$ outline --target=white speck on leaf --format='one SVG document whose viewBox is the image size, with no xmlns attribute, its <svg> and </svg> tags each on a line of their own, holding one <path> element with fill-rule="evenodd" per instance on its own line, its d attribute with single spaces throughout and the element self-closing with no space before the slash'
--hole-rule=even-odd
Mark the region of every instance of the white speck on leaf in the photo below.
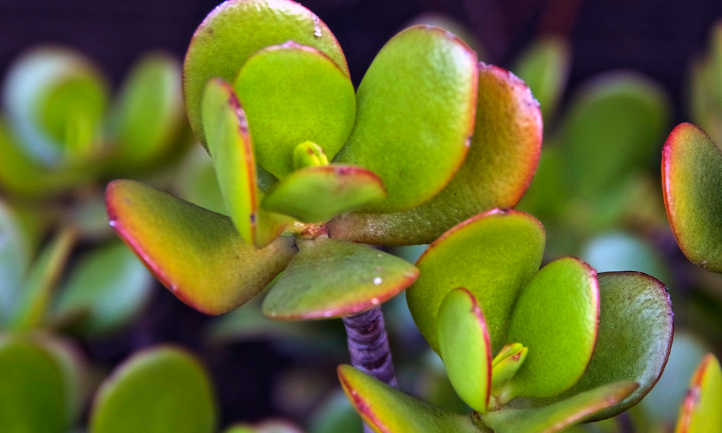
<svg viewBox="0 0 722 433">
<path fill-rule="evenodd" d="M 319 18 L 315 16 L 313 18 L 314 29 L 313 27 L 313 36 L 316 38 L 320 38 L 322 35 L 322 31 Z"/>
<path fill-rule="evenodd" d="M 382 282 L 382 278 L 380 277 L 375 277 L 373 281 L 374 284 L 376 285 L 380 285 Z"/>
</svg>

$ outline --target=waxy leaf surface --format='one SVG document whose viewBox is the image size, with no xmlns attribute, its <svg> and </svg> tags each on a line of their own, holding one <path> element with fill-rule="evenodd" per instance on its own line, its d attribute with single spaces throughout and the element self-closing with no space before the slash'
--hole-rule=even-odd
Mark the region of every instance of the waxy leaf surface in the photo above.
<svg viewBox="0 0 722 433">
<path fill-rule="evenodd" d="M 339 380 L 349 400 L 366 423 L 377 433 L 444 433 L 448 432 L 463 433 L 479 433 L 478 428 L 473 424 L 470 416 L 454 413 L 434 406 L 410 396 L 375 379 L 348 365 L 342 365 L 338 367 Z"/>
<path fill-rule="evenodd" d="M 89 424 L 89 433 L 125 433 L 131 431 L 150 433 L 165 433 L 170 431 L 178 433 L 214 433 L 216 425 L 216 410 L 212 387 L 207 373 L 197 360 L 189 354 L 181 350 L 168 347 L 146 350 L 134 356 L 116 369 L 110 378 L 105 381 L 96 395 Z"/>
<path fill-rule="evenodd" d="M 185 103 L 191 125 L 198 138 L 205 142 L 201 120 L 201 100 L 206 84 L 211 78 L 218 77 L 232 83 L 241 68 L 253 54 L 266 47 L 292 41 L 318 49 L 335 62 L 338 67 L 348 74 L 348 69 L 344 55 L 335 37 L 327 26 L 314 14 L 300 4 L 289 0 L 228 0 L 215 8 L 204 20 L 194 34 L 185 58 L 183 70 L 183 79 Z M 317 107 L 308 107 L 312 110 Z"/>
<path fill-rule="evenodd" d="M 650 391 L 661 375 L 668 358 L 673 338 L 673 316 L 669 296 L 663 284 L 652 277 L 638 272 L 607 272 L 598 274 L 601 307 L 598 336 L 592 359 L 584 375 L 576 385 L 565 395 L 570 396 L 609 383 L 625 380 L 637 382 L 640 386 L 624 399 L 595 415 L 594 419 L 601 419 L 610 417 L 620 413 L 638 402 Z"/>
<path fill-rule="evenodd" d="M 718 359 L 713 355 L 708 353 L 702 361 L 690 382 L 690 387 L 680 410 L 678 421 L 675 433 L 717 433 L 722 432 L 722 412 L 720 408 L 722 404 L 722 373 Z"/>
<path fill-rule="evenodd" d="M 280 180 L 293 171 L 293 150 L 300 142 L 311 141 L 319 145 L 330 161 L 345 143 L 354 124 L 356 105 L 354 88 L 347 73 L 320 51 L 291 41 L 262 49 L 249 58 L 240 70 L 233 86 L 248 118 L 250 130 L 259 164 Z"/>
<path fill-rule="evenodd" d="M 449 379 L 457 394 L 473 409 L 481 413 L 486 412 L 490 395 L 492 375 L 492 357 L 490 340 L 483 314 L 476 300 L 470 292 L 462 288 L 454 290 L 447 295 L 441 305 L 438 315 L 438 335 L 439 353 L 444 362 Z"/>
<path fill-rule="evenodd" d="M 682 123 L 671 132 L 664 147 L 662 159 L 662 184 L 668 219 L 680 247 L 690 261 L 704 268 L 722 273 L 722 150 L 719 143 L 715 144 L 698 128 L 688 123 Z"/>
<path fill-rule="evenodd" d="M 262 290 L 271 279 L 284 268 L 295 252 L 292 239 L 281 237 L 263 249 L 259 250 L 243 241 L 228 218 L 206 210 L 134 181 L 118 180 L 109 184 L 106 193 L 106 201 L 111 224 L 118 234 L 134 251 L 157 278 L 173 293 L 184 302 L 200 311 L 210 314 L 224 313 L 246 302 Z"/>
<path fill-rule="evenodd" d="M 617 403 L 634 391 L 637 385 L 633 382 L 617 382 L 596 388 L 544 407 L 525 409 L 504 409 L 487 413 L 482 418 L 485 424 L 492 428 L 495 433 L 552 433 L 564 430 L 569 427 L 586 420 L 595 414 Z"/>
<path fill-rule="evenodd" d="M 291 216 L 303 222 L 324 222 L 341 213 L 354 210 L 368 203 L 380 201 L 387 195 L 380 178 L 368 170 L 353 166 L 333 164 L 323 166 L 313 166 L 295 171 L 275 185 L 265 196 L 262 203 L 262 208 L 282 214 Z"/>
<path fill-rule="evenodd" d="M 560 258 L 544 266 L 520 293 L 515 305 L 507 337 L 508 341 L 519 342 L 528 348 L 527 359 L 510 382 L 513 396 L 546 397 L 557 395 L 574 385 L 583 374 L 591 358 L 597 336 L 600 306 L 599 291 L 596 272 L 584 262 L 573 258 Z"/>
<path fill-rule="evenodd" d="M 431 200 L 407 211 L 380 214 L 358 213 L 345 214 L 331 221 L 328 227 L 333 236 L 362 242 L 389 245 L 419 244 L 431 242 L 454 225 L 479 213 L 494 208 L 511 208 L 518 202 L 529 184 L 536 168 L 542 141 L 542 122 L 539 108 L 527 86 L 512 74 L 500 68 L 482 63 L 479 67 L 478 78 L 478 92 L 475 125 L 468 153 L 464 162 L 448 185 Z"/>
<path fill-rule="evenodd" d="M 405 210 L 416 206 L 432 198 L 450 181 L 463 162 L 474 126 L 477 94 L 477 69 L 475 53 L 461 41 L 442 29 L 428 26 L 415 26 L 398 33 L 379 52 L 366 73 L 357 91 L 357 118 L 351 137 L 338 156 L 337 162 L 353 164 L 369 169 L 380 176 L 389 194 L 387 200 L 365 208 L 376 212 L 389 212 Z"/>
<path fill-rule="evenodd" d="M 325 238 L 310 241 L 302 241 L 299 252 L 271 284 L 270 290 L 263 303 L 263 313 L 272 318 L 285 320 L 318 319 L 347 316 L 363 312 L 375 307 L 391 298 L 410 285 L 418 277 L 418 269 L 404 260 L 366 245 Z"/>
<path fill-rule="evenodd" d="M 438 351 L 437 328 L 439 308 L 445 296 L 456 287 L 464 287 L 472 293 L 479 303 L 485 317 L 493 350 L 497 351 L 503 346 L 513 306 L 519 292 L 539 269 L 544 249 L 545 233 L 541 223 L 532 216 L 521 212 L 493 210 L 465 221 L 448 231 L 432 244 L 417 262 L 421 275 L 414 285 L 407 290 L 407 299 L 411 313 L 419 329 L 434 350 Z"/>
</svg>

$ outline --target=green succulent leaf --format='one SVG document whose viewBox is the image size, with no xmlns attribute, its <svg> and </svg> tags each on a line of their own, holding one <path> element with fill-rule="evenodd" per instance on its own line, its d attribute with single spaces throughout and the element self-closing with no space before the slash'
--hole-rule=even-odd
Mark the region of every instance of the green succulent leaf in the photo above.
<svg viewBox="0 0 722 433">
<path fill-rule="evenodd" d="M 415 322 L 432 348 L 438 352 L 437 329 L 439 307 L 447 294 L 459 286 L 469 290 L 479 302 L 487 324 L 493 350 L 498 351 L 504 344 L 513 306 L 519 292 L 538 270 L 543 256 L 545 234 L 541 223 L 531 215 L 515 211 L 492 210 L 460 223 L 432 243 L 417 263 L 421 276 L 407 291 L 407 301 Z"/>
<path fill-rule="evenodd" d="M 338 367 L 339 380 L 349 400 L 366 423 L 377 433 L 443 433 L 447 432 L 464 433 L 479 433 L 478 428 L 473 424 L 470 416 L 455 413 L 436 407 L 403 393 L 348 365 L 342 365 Z"/>
<path fill-rule="evenodd" d="M 263 311 L 268 317 L 285 320 L 320 319 L 346 316 L 361 313 L 377 306 L 396 295 L 411 284 L 418 277 L 418 269 L 404 260 L 366 245 L 322 237 L 315 240 L 301 241 L 299 252 L 271 284 L 268 294 L 263 303 Z"/>
<path fill-rule="evenodd" d="M 380 201 L 387 195 L 380 178 L 370 171 L 359 167 L 335 164 L 321 166 L 312 166 L 295 171 L 275 185 L 263 198 L 262 207 L 268 210 L 293 217 L 303 222 L 324 222 L 341 213 L 351 211 L 370 203 Z"/>
<path fill-rule="evenodd" d="M 634 382 L 618 382 L 599 387 L 576 395 L 570 398 L 539 408 L 517 409 L 504 409 L 487 413 L 482 418 L 483 422 L 493 429 L 494 433 L 551 433 L 558 432 L 588 419 L 596 413 L 616 404 L 622 400 L 635 390 L 637 386 Z"/>
<path fill-rule="evenodd" d="M 149 296 L 152 285 L 152 277 L 143 264 L 126 246 L 119 242 L 113 242 L 98 249 L 86 253 L 75 266 L 61 290 L 53 312 L 58 317 L 77 314 L 83 318 L 73 327 L 74 331 L 84 335 L 96 336 L 109 333 L 125 325 L 139 313 Z"/>
<path fill-rule="evenodd" d="M 254 150 L 248 128 L 248 123 L 243 110 L 230 85 L 219 79 L 214 79 L 208 82 L 202 103 L 203 124 L 209 150 L 214 161 L 219 186 L 232 221 L 243 239 L 259 248 L 263 248 L 279 236 L 287 223 L 291 222 L 289 218 L 259 209 L 260 195 L 257 185 L 256 164 L 254 156 Z"/>
<path fill-rule="evenodd" d="M 180 67 L 176 60 L 163 53 L 154 53 L 145 56 L 134 66 L 124 84 L 113 112 L 111 124 L 111 138 L 114 143 L 114 164 L 118 165 L 119 170 L 136 169 L 156 162 L 170 151 L 180 132 L 183 120 Z"/>
<path fill-rule="evenodd" d="M 199 206 L 214 212 L 222 214 L 227 214 L 226 207 L 218 182 L 214 166 L 213 161 L 205 149 L 200 146 L 196 146 L 196 148 L 190 152 L 180 169 L 183 175 L 176 178 L 175 188 L 181 198 Z"/>
<path fill-rule="evenodd" d="M 522 342 L 529 350 L 526 361 L 509 383 L 510 393 L 514 396 L 537 397 L 549 397 L 557 395 L 573 386 L 586 370 L 593 353 L 597 336 L 600 306 L 599 291 L 596 272 L 584 262 L 573 258 L 560 258 L 544 266 L 520 293 L 515 304 L 508 332 L 507 340 Z"/>
<path fill-rule="evenodd" d="M 278 178 L 283 178 L 294 170 L 294 149 L 300 142 L 311 141 L 320 146 L 329 159 L 333 159 L 347 139 L 354 124 L 356 105 L 354 88 L 347 73 L 322 52 L 314 48 L 290 41 L 280 45 L 276 45 L 265 48 L 252 55 L 239 71 L 233 86 L 248 118 L 257 158 L 260 165 Z"/>
<path fill-rule="evenodd" d="M 464 162 L 448 185 L 431 200 L 407 211 L 381 214 L 353 213 L 343 215 L 330 222 L 329 229 L 332 236 L 368 243 L 394 245 L 429 243 L 453 226 L 481 212 L 494 208 L 511 208 L 518 202 L 529 184 L 536 168 L 542 141 L 542 123 L 539 108 L 527 86 L 506 70 L 481 63 L 478 68 L 478 89 L 475 125 L 468 153 Z"/>
<path fill-rule="evenodd" d="M 5 328 L 15 311 L 19 289 L 22 285 L 24 275 L 32 256 L 33 250 L 30 240 L 24 233 L 21 227 L 19 217 L 12 207 L 0 200 L 0 322 L 0 328 Z"/>
<path fill-rule="evenodd" d="M 315 410 L 309 423 L 309 433 L 337 433 L 341 432 L 348 433 L 362 433 L 362 424 L 355 410 L 348 400 L 343 392 L 339 390 L 335 392 L 321 404 L 319 408 Z"/>
<path fill-rule="evenodd" d="M 481 413 L 486 412 L 489 401 L 492 377 L 492 361 L 491 346 L 485 320 L 477 301 L 467 289 L 459 288 L 448 293 L 442 303 L 438 313 L 438 336 L 439 352 L 444 363 L 450 381 L 459 396 L 473 409 Z"/>
<path fill-rule="evenodd" d="M 230 82 L 234 80 L 240 69 L 253 54 L 264 48 L 290 41 L 316 48 L 329 57 L 348 75 L 348 69 L 344 55 L 335 37 L 327 26 L 313 13 L 298 3 L 288 0 L 227 0 L 211 12 L 201 24 L 194 34 L 185 57 L 183 69 L 183 82 L 186 108 L 191 125 L 198 138 L 205 142 L 204 128 L 201 124 L 201 100 L 206 84 L 211 78 L 218 77 Z"/>
<path fill-rule="evenodd" d="M 722 371 L 718 360 L 714 355 L 708 354 L 702 361 L 691 380 L 687 395 L 681 407 L 675 433 L 717 433 L 722 432 L 722 413 L 719 409 L 722 405 Z"/>
<path fill-rule="evenodd" d="M 46 314 L 50 306 L 52 292 L 60 277 L 75 242 L 76 234 L 73 229 L 67 229 L 60 232 L 41 252 L 29 269 L 25 281 L 21 287 L 17 297 L 14 312 L 14 316 L 10 323 L 10 328 L 17 330 L 27 330 L 41 326 L 46 318 Z"/>
<path fill-rule="evenodd" d="M 722 80 L 719 75 L 722 70 L 722 22 L 716 22 L 710 33 L 710 46 L 704 56 L 693 63 L 690 76 L 690 113 L 694 121 L 710 135 L 715 142 L 722 142 L 722 107 L 719 102 L 722 98 Z"/>
<path fill-rule="evenodd" d="M 565 87 L 568 75 L 570 62 L 570 51 L 567 42 L 560 38 L 553 36 L 547 36 L 541 38 L 533 43 L 524 51 L 512 70 L 526 82 L 539 102 L 543 116 L 548 121 L 555 113 L 559 99 Z"/>
<path fill-rule="evenodd" d="M 671 132 L 664 146 L 662 158 L 662 184 L 668 219 L 680 247 L 690 261 L 706 269 L 722 273 L 722 195 L 722 148 L 713 142 L 697 127 L 688 123 L 682 123 Z"/>
<path fill-rule="evenodd" d="M 492 362 L 492 392 L 498 395 L 501 387 L 506 384 L 509 380 L 513 378 L 525 361 L 528 353 L 528 348 L 519 343 L 513 343 L 504 346 L 494 358 Z"/>
<path fill-rule="evenodd" d="M 246 302 L 259 293 L 272 278 L 285 267 L 295 252 L 292 239 L 285 237 L 279 238 L 268 246 L 259 250 L 243 241 L 228 218 L 203 209 L 135 181 L 118 180 L 109 184 L 106 191 L 106 200 L 110 222 L 118 234 L 141 259 L 153 274 L 179 299 L 202 312 L 210 314 L 219 314 L 229 311 Z"/>
<path fill-rule="evenodd" d="M 429 200 L 446 186 L 463 162 L 469 146 L 469 139 L 473 131 L 477 92 L 477 75 L 476 54 L 456 37 L 440 28 L 427 26 L 413 26 L 394 36 L 380 51 L 365 74 L 357 93 L 357 118 L 351 137 L 337 157 L 338 162 L 353 164 L 369 169 L 380 176 L 389 194 L 387 200 L 365 207 L 375 212 L 391 212 L 409 209 Z"/>
<path fill-rule="evenodd" d="M 663 284 L 652 277 L 638 272 L 608 272 L 598 274 L 601 308 L 597 341 L 592 359 L 584 375 L 580 380 L 566 395 L 571 395 L 609 383 L 625 380 L 630 380 L 638 383 L 639 387 L 624 399 L 595 415 L 592 419 L 602 419 L 611 417 L 624 411 L 637 403 L 649 392 L 660 377 L 668 359 L 673 337 L 673 316 L 669 296 Z"/>
<path fill-rule="evenodd" d="M 89 433 L 124 433 L 130 431 L 142 431 L 146 433 L 163 433 L 171 431 L 178 433 L 211 433 L 215 431 L 217 415 L 212 387 L 207 373 L 197 360 L 189 354 L 179 349 L 168 347 L 161 347 L 137 354 L 116 369 L 111 377 L 105 381 L 97 395 L 90 419 Z"/>
</svg>

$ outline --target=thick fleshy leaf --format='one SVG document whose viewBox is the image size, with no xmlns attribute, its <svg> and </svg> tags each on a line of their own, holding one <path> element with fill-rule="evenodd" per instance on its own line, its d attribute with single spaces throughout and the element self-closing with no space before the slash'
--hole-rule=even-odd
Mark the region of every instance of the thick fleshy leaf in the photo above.
<svg viewBox="0 0 722 433">
<path fill-rule="evenodd" d="M 542 141 L 542 123 L 539 108 L 528 88 L 523 82 L 507 71 L 492 65 L 479 64 L 477 107 L 474 132 L 469 151 L 463 164 L 449 184 L 437 195 L 429 201 L 408 211 L 383 214 L 354 213 L 343 215 L 329 223 L 329 231 L 334 236 L 362 242 L 389 245 L 429 243 L 456 224 L 479 213 L 492 208 L 511 208 L 518 202 L 529 184 L 536 168 Z"/>
<path fill-rule="evenodd" d="M 231 218 L 242 238 L 260 248 L 264 247 L 280 235 L 288 219 L 259 209 L 260 195 L 257 185 L 254 151 L 245 114 L 229 84 L 219 79 L 214 79 L 208 82 L 202 101 L 202 118 L 207 144 L 214 161 L 218 183 Z"/>
<path fill-rule="evenodd" d="M 63 372 L 66 392 L 66 409 L 71 423 L 74 423 L 80 416 L 91 390 L 88 365 L 80 349 L 69 340 L 63 339 L 53 335 L 33 335 L 33 338 L 49 352 L 59 364 Z"/>
<path fill-rule="evenodd" d="M 597 336 L 600 306 L 599 291 L 596 272 L 584 262 L 573 258 L 560 258 L 544 266 L 520 293 L 514 308 L 508 332 L 508 341 L 519 342 L 528 348 L 528 358 L 508 385 L 510 396 L 548 397 L 557 395 L 573 386 L 583 374 L 592 356 Z"/>
<path fill-rule="evenodd" d="M 524 51 L 512 70 L 526 82 L 539 102 L 544 118 L 548 121 L 554 115 L 560 97 L 565 87 L 569 71 L 570 57 L 570 51 L 567 42 L 555 36 L 546 36 L 536 41 Z"/>
<path fill-rule="evenodd" d="M 690 261 L 706 269 L 722 273 L 722 149 L 708 138 L 703 131 L 689 123 L 682 123 L 671 132 L 665 144 L 662 157 L 662 184 L 668 219 L 680 247 Z"/>
<path fill-rule="evenodd" d="M 293 151 L 296 146 L 305 141 L 311 141 L 319 145 L 331 160 L 345 143 L 354 124 L 356 108 L 354 87 L 347 73 L 322 52 L 314 48 L 290 41 L 283 44 L 264 48 L 250 57 L 239 71 L 233 86 L 249 120 L 250 130 L 259 164 L 279 179 L 293 172 Z"/>
<path fill-rule="evenodd" d="M 339 390 L 326 399 L 313 413 L 309 422 L 309 433 L 337 433 L 341 432 L 348 433 L 362 433 L 362 422 L 343 392 Z"/>
<path fill-rule="evenodd" d="M 57 235 L 41 252 L 29 269 L 26 279 L 19 292 L 14 309 L 14 316 L 10 323 L 10 327 L 17 330 L 25 330 L 34 328 L 42 325 L 50 305 L 52 292 L 63 271 L 64 266 L 68 259 L 76 237 L 74 230 L 66 229 Z"/>
<path fill-rule="evenodd" d="M 492 210 L 463 222 L 451 229 L 430 245 L 417 263 L 421 275 L 414 285 L 407 290 L 407 299 L 410 310 L 419 329 L 434 350 L 438 352 L 437 329 L 437 314 L 444 297 L 455 288 L 463 287 L 469 290 L 478 301 L 486 319 L 493 350 L 498 351 L 504 343 L 513 305 L 520 291 L 538 270 L 541 263 L 544 248 L 545 234 L 541 223 L 531 215 L 516 211 Z"/>
<path fill-rule="evenodd" d="M 719 72 L 722 71 L 722 21 L 718 21 L 710 32 L 710 42 L 708 50 L 702 58 L 693 63 L 690 73 L 690 113 L 695 123 L 705 130 L 716 143 L 722 142 L 722 107 L 719 103 L 722 98 L 722 79 Z"/>
<path fill-rule="evenodd" d="M 484 423 L 493 429 L 494 433 L 552 433 L 564 430 L 569 427 L 584 421 L 601 411 L 620 402 L 636 389 L 637 385 L 633 382 L 619 382 L 609 384 L 576 395 L 568 399 L 560 401 L 544 407 L 525 409 L 504 409 L 487 413 L 482 418 Z"/>
<path fill-rule="evenodd" d="M 77 158 L 85 159 L 98 150 L 98 135 L 107 103 L 108 91 L 106 83 L 89 60 L 70 50 L 59 48 L 44 47 L 33 50 L 16 61 L 8 73 L 4 88 L 4 100 L 10 122 L 26 151 L 37 160 L 50 165 Z"/>
<path fill-rule="evenodd" d="M 722 432 L 722 412 L 720 408 L 722 404 L 722 371 L 718 360 L 714 355 L 708 354 L 702 361 L 691 380 L 687 395 L 681 408 L 675 433 L 717 433 Z"/>
<path fill-rule="evenodd" d="M 228 218 L 206 210 L 134 181 L 118 180 L 109 184 L 106 191 L 106 201 L 111 225 L 158 279 L 181 300 L 200 311 L 210 314 L 220 314 L 231 310 L 249 300 L 264 288 L 273 277 L 284 268 L 295 252 L 292 239 L 284 237 L 278 239 L 265 248 L 259 250 L 243 241 Z"/>
<path fill-rule="evenodd" d="M 48 349 L 28 338 L 2 336 L 0 340 L 0 371 L 6 372 L 0 382 L 0 417 L 3 431 L 10 433 L 34 432 L 53 433 L 65 433 L 70 425 L 69 408 L 70 404 L 67 392 L 68 379 L 62 365 Z"/>
<path fill-rule="evenodd" d="M 285 320 L 318 319 L 346 316 L 361 313 L 377 306 L 391 298 L 410 285 L 418 277 L 418 269 L 404 260 L 366 245 L 326 238 L 319 238 L 315 240 L 300 241 L 299 252 L 271 284 L 269 292 L 263 303 L 263 311 L 268 317 Z"/>
<path fill-rule="evenodd" d="M 512 379 L 524 363 L 528 354 L 528 348 L 520 343 L 512 343 L 505 346 L 499 351 L 492 361 L 492 392 L 498 396 L 502 386 Z"/>
<path fill-rule="evenodd" d="M 204 208 L 220 214 L 227 214 L 226 207 L 218 182 L 213 163 L 213 161 L 204 148 L 200 146 L 196 146 L 196 148 L 190 152 L 187 158 L 182 164 L 180 171 L 184 176 L 176 176 L 175 188 L 180 198 Z"/>
<path fill-rule="evenodd" d="M 393 212 L 412 208 L 432 198 L 450 181 L 463 162 L 474 126 L 474 116 L 476 108 L 478 72 L 475 53 L 456 37 L 440 28 L 427 26 L 413 26 L 395 35 L 379 52 L 366 73 L 358 89 L 357 119 L 351 136 L 337 158 L 339 162 L 359 165 L 372 171 L 380 176 L 389 194 L 387 200 L 365 208 L 377 212 Z"/>
<path fill-rule="evenodd" d="M 96 250 L 86 253 L 78 262 L 62 288 L 53 312 L 57 316 L 77 314 L 82 316 L 79 322 L 72 329 L 84 335 L 94 335 L 105 334 L 117 329 L 127 323 L 141 310 L 149 296 L 152 285 L 152 277 L 133 252 L 120 242 L 115 242 Z"/>
<path fill-rule="evenodd" d="M 120 170 L 136 169 L 140 166 L 145 166 L 156 161 L 170 151 L 180 132 L 183 120 L 183 110 L 181 88 L 180 66 L 175 59 L 164 53 L 153 53 L 145 56 L 134 66 L 124 84 L 114 111 L 111 126 L 111 138 L 115 144 L 113 165 L 118 165 Z"/>
<path fill-rule="evenodd" d="M 283 43 L 289 40 L 318 49 L 335 62 L 348 75 L 348 69 L 344 55 L 335 37 L 327 26 L 313 13 L 298 3 L 288 0 L 227 0 L 216 8 L 208 15 L 195 32 L 185 57 L 183 72 L 185 104 L 191 126 L 199 139 L 205 141 L 201 121 L 201 99 L 206 84 L 211 78 L 218 77 L 230 82 L 234 80 L 238 72 L 251 55 L 266 47 Z"/>
<path fill-rule="evenodd" d="M 215 431 L 217 415 L 212 387 L 207 373 L 194 357 L 182 350 L 169 347 L 161 347 L 137 354 L 116 369 L 110 378 L 105 381 L 96 396 L 90 420 L 89 433 L 125 433 L 131 431 L 150 433 L 165 433 L 171 431 L 178 433 L 211 433 Z"/>
<path fill-rule="evenodd" d="M 638 272 L 608 272 L 598 274 L 601 309 L 597 341 L 592 359 L 583 377 L 566 395 L 568 396 L 609 383 L 625 380 L 633 381 L 639 384 L 638 388 L 626 398 L 595 415 L 594 419 L 601 419 L 613 416 L 636 404 L 650 391 L 661 375 L 669 356 L 673 337 L 673 316 L 669 296 L 663 284 L 652 277 Z"/>
<path fill-rule="evenodd" d="M 19 218 L 14 209 L 0 200 L 0 328 L 4 328 L 15 311 L 19 290 L 22 285 L 24 275 L 32 256 L 33 250 L 28 238 L 24 234 L 21 228 Z"/>
<path fill-rule="evenodd" d="M 492 357 L 490 340 L 483 314 L 474 296 L 466 289 L 460 288 L 452 291 L 444 298 L 438 313 L 438 336 L 439 352 L 444 362 L 449 379 L 457 393 L 471 408 L 481 413 L 486 412 L 490 395 L 492 375 Z"/>
<path fill-rule="evenodd" d="M 386 192 L 380 178 L 368 170 L 353 166 L 334 164 L 322 166 L 313 166 L 295 171 L 275 185 L 263 199 L 262 207 L 268 210 L 291 216 L 303 222 L 324 222 L 337 215 L 344 212 L 352 211 L 364 205 L 382 200 L 386 196 Z"/>
<path fill-rule="evenodd" d="M 479 433 L 479 429 L 473 424 L 470 416 L 455 413 L 434 406 L 403 393 L 348 365 L 342 365 L 338 367 L 339 380 L 349 400 L 366 423 L 373 428 L 376 433 L 444 433 L 448 432 L 463 433 Z"/>
</svg>

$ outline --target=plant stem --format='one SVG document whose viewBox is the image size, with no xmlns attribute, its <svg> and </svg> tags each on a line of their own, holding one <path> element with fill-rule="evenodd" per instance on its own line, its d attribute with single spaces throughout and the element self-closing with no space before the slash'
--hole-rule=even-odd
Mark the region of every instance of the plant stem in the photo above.
<svg viewBox="0 0 722 433">
<path fill-rule="evenodd" d="M 346 330 L 348 347 L 352 365 L 362 371 L 380 380 L 389 385 L 396 387 L 398 383 L 396 379 L 382 311 L 379 306 L 363 313 L 353 316 L 342 318 Z M 368 425 L 364 424 L 364 433 L 374 433 Z"/>
</svg>

